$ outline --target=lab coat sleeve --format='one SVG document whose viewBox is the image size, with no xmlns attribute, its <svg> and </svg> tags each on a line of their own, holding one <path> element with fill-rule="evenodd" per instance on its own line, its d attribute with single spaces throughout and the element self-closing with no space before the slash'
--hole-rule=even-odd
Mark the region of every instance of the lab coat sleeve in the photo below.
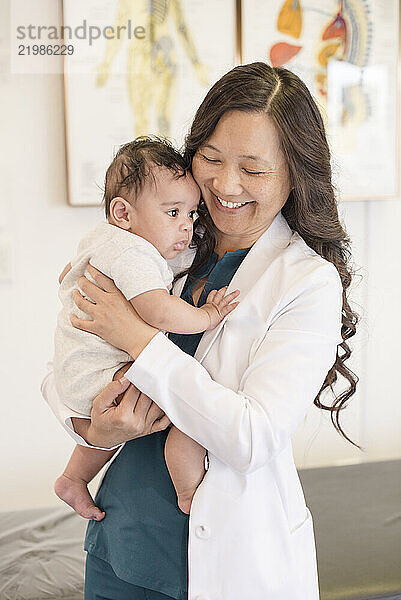
<svg viewBox="0 0 401 600">
<path fill-rule="evenodd" d="M 48 372 L 42 382 L 41 387 L 41 393 L 44 400 L 46 401 L 56 418 L 74 441 L 80 445 L 93 448 L 96 448 L 87 443 L 85 439 L 74 430 L 72 422 L 72 417 L 81 418 L 90 418 L 69 408 L 62 403 L 58 394 L 55 383 L 55 379 L 51 363 L 48 366 Z M 112 448 L 107 448 L 95 447 L 104 450 L 110 450 L 121 446 L 116 446 Z"/>
<path fill-rule="evenodd" d="M 243 473 L 249 473 L 261 467 L 283 449 L 311 406 L 336 358 L 337 345 L 342 341 L 341 333 L 342 287 L 337 273 L 331 264 L 331 269 L 325 269 L 299 293 L 278 308 L 275 317 L 264 335 L 253 344 L 248 366 L 243 375 L 238 390 L 232 390 L 214 381 L 203 366 L 192 357 L 183 352 L 161 333 L 154 337 L 125 375 L 134 384 L 156 402 L 168 416 L 173 424 L 233 469 Z"/>
</svg>

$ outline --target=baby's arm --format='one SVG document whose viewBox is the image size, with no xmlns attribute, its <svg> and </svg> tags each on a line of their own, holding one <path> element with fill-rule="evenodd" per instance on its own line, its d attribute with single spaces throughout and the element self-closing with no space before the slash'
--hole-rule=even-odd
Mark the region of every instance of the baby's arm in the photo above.
<svg viewBox="0 0 401 600">
<path fill-rule="evenodd" d="M 131 299 L 131 303 L 142 319 L 151 325 L 159 329 L 178 334 L 185 334 L 200 333 L 206 330 L 215 328 L 225 316 L 229 314 L 239 303 L 232 301 L 240 294 L 237 290 L 225 296 L 226 287 L 219 290 L 214 290 L 209 294 L 206 304 L 199 308 L 193 306 L 176 296 L 171 295 L 165 290 L 159 289 L 145 292 Z"/>
</svg>

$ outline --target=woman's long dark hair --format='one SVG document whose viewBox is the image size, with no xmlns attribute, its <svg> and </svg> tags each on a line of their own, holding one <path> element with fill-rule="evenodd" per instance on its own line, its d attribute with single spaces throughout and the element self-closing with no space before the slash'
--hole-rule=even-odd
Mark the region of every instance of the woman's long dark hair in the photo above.
<svg viewBox="0 0 401 600">
<path fill-rule="evenodd" d="M 297 231 L 309 246 L 325 259 L 333 263 L 339 274 L 343 288 L 342 325 L 341 333 L 343 341 L 339 344 L 335 363 L 328 373 L 314 403 L 318 408 L 330 411 L 331 420 L 336 430 L 355 446 L 362 449 L 343 432 L 339 420 L 339 414 L 356 390 L 358 378 L 344 363 L 352 355 L 347 340 L 355 335 L 358 318 L 349 305 L 347 293 L 353 275 L 350 265 L 350 241 L 339 220 L 336 199 L 332 181 L 330 154 L 323 121 L 320 112 L 307 87 L 293 72 L 281 67 L 271 67 L 261 61 L 251 64 L 238 66 L 222 77 L 209 91 L 197 112 L 185 142 L 184 157 L 189 167 L 196 152 L 211 136 L 220 118 L 227 112 L 233 110 L 264 113 L 270 117 L 276 126 L 288 167 L 292 189 L 282 212 L 292 230 Z M 202 263 L 208 260 L 215 247 L 216 231 L 205 205 L 202 203 L 193 241 L 198 249 L 196 259 L 187 273 L 192 276 Z M 333 405 L 325 405 L 320 402 L 321 393 L 330 386 L 335 398 Z M 348 388 L 337 396 L 333 386 L 340 374 L 347 382 Z"/>
</svg>

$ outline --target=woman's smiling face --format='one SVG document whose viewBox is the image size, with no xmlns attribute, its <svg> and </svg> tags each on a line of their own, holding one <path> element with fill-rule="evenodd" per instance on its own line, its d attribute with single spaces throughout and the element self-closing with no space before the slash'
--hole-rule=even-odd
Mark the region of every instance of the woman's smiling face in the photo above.
<svg viewBox="0 0 401 600">
<path fill-rule="evenodd" d="M 270 225 L 287 200 L 290 190 L 290 185 L 287 165 L 280 147 L 279 137 L 274 124 L 270 117 L 262 113 L 235 111 L 229 111 L 222 116 L 212 134 L 194 155 L 192 166 L 193 176 L 200 187 L 204 200 L 218 232 L 218 243 L 227 249 L 244 248 L 255 242 Z"/>
</svg>

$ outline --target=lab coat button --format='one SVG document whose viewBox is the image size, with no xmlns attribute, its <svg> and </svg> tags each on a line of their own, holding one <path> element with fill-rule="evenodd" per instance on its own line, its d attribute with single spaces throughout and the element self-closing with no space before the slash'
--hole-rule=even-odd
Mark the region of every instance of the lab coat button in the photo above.
<svg viewBox="0 0 401 600">
<path fill-rule="evenodd" d="M 210 528 L 204 525 L 200 525 L 196 527 L 195 532 L 196 536 L 201 539 L 207 539 L 209 538 L 211 533 Z"/>
</svg>

